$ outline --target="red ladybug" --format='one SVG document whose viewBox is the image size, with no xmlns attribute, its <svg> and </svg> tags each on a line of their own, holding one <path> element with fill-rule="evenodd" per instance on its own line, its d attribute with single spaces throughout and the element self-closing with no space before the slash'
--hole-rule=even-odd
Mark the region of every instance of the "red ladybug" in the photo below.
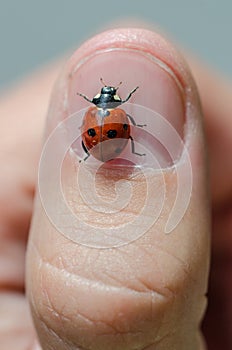
<svg viewBox="0 0 232 350">
<path fill-rule="evenodd" d="M 104 86 L 101 90 L 101 93 L 98 94 L 91 100 L 86 96 L 80 93 L 77 94 L 96 106 L 90 107 L 84 116 L 81 128 L 82 138 L 82 146 L 87 155 L 83 160 L 84 161 L 91 155 L 100 161 L 105 162 L 114 159 L 120 155 L 127 145 L 129 138 L 131 141 L 131 145 L 132 153 L 141 156 L 146 155 L 135 152 L 134 142 L 130 132 L 130 122 L 135 126 L 142 127 L 146 125 L 137 125 L 132 117 L 122 109 L 117 107 L 129 100 L 131 96 L 138 88 L 137 87 L 131 91 L 125 100 L 122 100 L 117 93 L 119 86 L 117 87 L 108 86 L 104 84 L 102 79 L 100 79 Z"/>
</svg>

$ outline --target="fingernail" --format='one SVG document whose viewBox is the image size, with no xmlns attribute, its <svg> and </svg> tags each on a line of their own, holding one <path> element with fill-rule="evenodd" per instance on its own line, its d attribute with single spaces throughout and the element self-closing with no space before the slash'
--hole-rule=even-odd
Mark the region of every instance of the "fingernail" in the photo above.
<svg viewBox="0 0 232 350">
<path fill-rule="evenodd" d="M 164 168 L 173 164 L 180 157 L 182 150 L 182 141 L 184 136 L 185 110 L 184 92 L 181 84 L 174 72 L 167 64 L 138 45 L 133 47 L 117 44 L 113 42 L 102 48 L 100 44 L 95 48 L 86 50 L 85 56 L 80 58 L 81 54 L 76 52 L 70 61 L 72 67 L 66 80 L 66 92 L 64 100 L 65 117 L 76 114 L 76 132 L 77 140 L 72 146 L 80 162 L 87 158 L 85 162 L 87 164 L 97 160 L 103 162 L 119 158 L 124 159 L 135 165 L 143 167 Z M 99 78 L 103 78 L 106 85 L 116 87 L 122 82 L 117 91 L 117 95 L 123 100 L 138 86 L 138 88 L 132 95 L 128 102 L 117 107 L 120 112 L 115 113 L 111 108 L 109 118 L 100 116 L 99 107 L 81 97 L 78 93 L 84 94 L 91 100 L 102 91 L 103 85 Z M 119 143 L 108 137 L 108 132 L 112 130 L 112 121 L 114 125 L 114 131 L 120 139 Z M 129 124 L 130 130 L 122 130 L 124 124 Z M 125 113 L 131 117 L 126 119 L 121 117 Z M 146 125 L 142 127 L 134 126 L 133 121 L 138 125 Z M 89 134 L 89 129 L 95 134 Z M 124 147 L 123 139 L 126 139 Z M 91 44 L 87 44 L 88 49 Z M 80 53 L 84 49 L 80 48 Z M 90 156 L 86 157 L 89 152 Z"/>
</svg>

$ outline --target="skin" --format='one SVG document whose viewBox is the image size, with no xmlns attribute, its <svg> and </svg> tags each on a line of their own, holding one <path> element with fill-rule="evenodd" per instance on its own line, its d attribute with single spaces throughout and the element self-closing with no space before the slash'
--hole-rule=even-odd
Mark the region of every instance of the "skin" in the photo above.
<svg viewBox="0 0 232 350">
<path fill-rule="evenodd" d="M 189 150 L 194 174 L 193 192 L 187 214 L 171 236 L 164 236 L 162 219 L 144 236 L 132 244 L 113 250 L 100 251 L 77 245 L 57 232 L 45 215 L 38 196 L 33 210 L 33 201 L 42 136 L 51 88 L 61 65 L 59 61 L 35 75 L 16 88 L 3 94 L 0 102 L 2 138 L 0 142 L 2 170 L 0 176 L 1 239 L 0 266 L 1 305 L 0 342 L 4 349 L 34 350 L 38 347 L 35 330 L 29 315 L 28 302 L 24 296 L 25 256 L 30 220 L 33 215 L 27 258 L 27 294 L 39 339 L 44 349 L 184 349 L 205 349 L 198 329 L 206 306 L 205 294 L 207 286 L 209 257 L 209 237 L 212 230 L 212 268 L 209 287 L 209 306 L 203 326 L 210 350 L 222 349 L 229 350 L 232 345 L 231 330 L 232 316 L 230 270 L 232 253 L 230 236 L 232 219 L 232 167 L 230 151 L 232 145 L 231 110 L 230 98 L 232 91 L 230 84 L 192 59 L 188 59 L 198 86 L 203 108 L 207 145 L 204 140 L 201 112 L 194 83 L 186 65 L 178 54 L 171 55 L 173 47 L 156 34 L 147 31 L 119 30 L 125 39 L 132 38 L 133 44 L 141 51 L 141 36 L 149 41 L 152 54 L 166 62 L 179 77 L 183 84 L 191 89 L 191 102 L 195 112 L 190 116 L 197 124 L 195 135 L 190 134 L 191 146 Z M 62 103 L 57 84 L 53 91 L 46 131 L 47 135 L 57 122 L 55 110 Z M 75 53 L 65 67 L 65 75 L 71 72 L 74 64 L 88 53 L 90 45 L 86 44 Z M 109 45 L 109 37 L 117 37 L 113 31 L 110 35 L 100 34 L 95 41 L 95 45 L 100 47 Z M 137 200 L 145 196 L 142 180 L 138 179 L 138 189 Z M 99 179 L 100 192 L 108 194 L 105 187 L 106 174 Z M 69 166 L 66 170 L 71 184 L 75 173 Z M 74 190 L 69 200 L 74 203 L 79 194 Z M 174 178 L 167 174 L 166 182 L 171 188 Z M 205 152 L 207 146 L 209 157 L 209 173 Z M 85 218 L 89 219 L 88 210 L 84 209 Z M 159 184 L 159 179 L 153 177 L 154 184 Z M 207 192 L 210 183 L 210 200 Z M 116 220 L 123 220 L 125 213 Z M 212 217 L 209 211 L 212 205 Z"/>
</svg>

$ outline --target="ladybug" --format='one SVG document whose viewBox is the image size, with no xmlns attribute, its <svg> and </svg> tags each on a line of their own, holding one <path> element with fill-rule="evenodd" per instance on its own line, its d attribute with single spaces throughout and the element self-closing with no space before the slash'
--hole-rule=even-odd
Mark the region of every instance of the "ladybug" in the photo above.
<svg viewBox="0 0 232 350">
<path fill-rule="evenodd" d="M 121 99 L 117 92 L 122 82 L 116 87 L 106 85 L 101 77 L 100 80 L 104 86 L 98 94 L 91 100 L 86 96 L 81 93 L 76 93 L 95 106 L 94 107 L 90 107 L 85 114 L 81 128 L 82 140 L 82 146 L 87 156 L 82 160 L 85 161 L 91 155 L 102 162 L 106 162 L 119 156 L 125 148 L 129 139 L 131 142 L 131 147 L 132 153 L 143 157 L 145 154 L 136 153 L 134 142 L 130 132 L 131 130 L 130 123 L 138 127 L 142 127 L 147 125 L 140 125 L 136 124 L 134 119 L 122 109 L 117 107 L 128 101 L 132 95 L 138 88 L 138 86 L 131 91 L 125 100 Z"/>
</svg>

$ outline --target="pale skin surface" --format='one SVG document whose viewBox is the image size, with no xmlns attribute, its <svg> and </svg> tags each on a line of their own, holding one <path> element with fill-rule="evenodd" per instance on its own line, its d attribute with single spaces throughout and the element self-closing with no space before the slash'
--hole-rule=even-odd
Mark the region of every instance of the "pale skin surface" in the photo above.
<svg viewBox="0 0 232 350">
<path fill-rule="evenodd" d="M 231 243 L 232 213 L 232 176 L 231 149 L 232 145 L 231 110 L 232 87 L 216 74 L 189 59 L 202 101 L 209 153 L 210 175 L 206 172 L 207 168 L 201 122 L 201 114 L 195 94 L 191 97 L 195 112 L 192 117 L 199 120 L 195 135 L 191 137 L 193 147 L 190 152 L 194 174 L 194 191 L 190 204 L 190 210 L 173 235 L 168 238 L 162 234 L 162 220 L 146 236 L 125 248 L 101 253 L 79 246 L 58 234 L 47 219 L 38 201 L 35 206 L 27 259 L 27 291 L 40 341 L 44 349 L 179 349 L 204 349 L 197 329 L 205 307 L 204 295 L 206 291 L 209 254 L 210 221 L 213 221 L 213 263 L 209 289 L 210 305 L 204 325 L 210 350 L 222 349 L 229 350 L 232 345 L 231 333 L 232 311 L 230 296 L 232 292 L 230 270 L 232 255 Z M 42 135 L 51 88 L 60 69 L 60 63 L 56 63 L 2 96 L 0 106 L 2 136 L 0 143 L 1 170 L 0 179 L 1 246 L 0 281 L 1 288 L 0 301 L 0 349 L 36 350 L 35 331 L 29 316 L 27 302 L 24 296 L 24 263 L 29 224 L 33 211 L 32 207 Z M 168 53 L 173 50 L 169 43 L 162 52 L 162 39 L 149 32 L 144 32 L 143 36 L 151 43 L 152 54 L 167 62 Z M 181 59 L 177 54 L 169 63 L 170 68 L 178 71 L 185 84 L 194 91 L 194 85 L 186 67 L 180 71 Z M 142 49 L 136 31 L 132 30 L 123 36 L 133 38 L 135 47 Z M 70 70 L 78 57 L 87 55 L 84 48 L 75 55 L 66 70 Z M 54 110 L 60 103 L 57 87 L 51 101 Z M 108 45 L 106 37 L 98 36 L 96 45 Z M 211 181 L 211 199 L 209 202 L 207 185 Z M 213 220 L 209 219 L 209 207 L 213 204 Z M 56 116 L 49 115 L 50 125 L 54 123 Z M 168 184 L 172 185 L 172 178 L 167 178 Z M 138 196 L 143 197 L 143 186 Z M 165 266 L 161 274 L 159 266 Z M 154 231 L 158 238 L 154 240 Z"/>
</svg>

